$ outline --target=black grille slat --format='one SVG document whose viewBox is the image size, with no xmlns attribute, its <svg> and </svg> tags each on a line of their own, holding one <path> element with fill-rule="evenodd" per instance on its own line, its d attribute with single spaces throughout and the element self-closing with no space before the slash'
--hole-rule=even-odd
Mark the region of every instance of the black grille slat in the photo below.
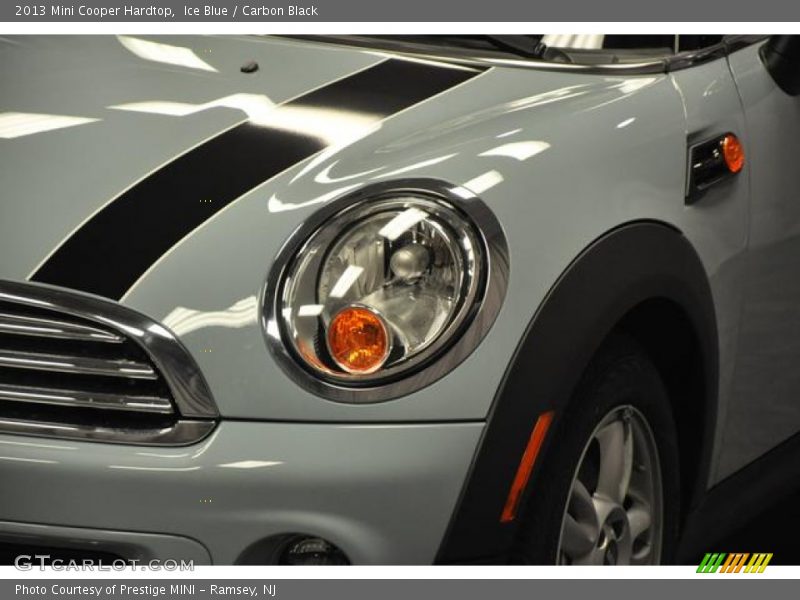
<svg viewBox="0 0 800 600">
<path fill-rule="evenodd" d="M 89 392 L 130 395 L 149 395 L 170 397 L 170 390 L 162 380 L 141 380 L 85 375 L 78 375 L 20 369 L 2 368 L 0 372 L 0 384 L 17 385 L 28 387 L 41 387 L 55 389 L 62 389 L 83 390 Z"/>
<path fill-rule="evenodd" d="M 5 402 L 0 400 L 0 422 L 6 419 L 24 422 L 54 424 L 59 427 L 85 426 L 100 428 L 109 428 L 121 430 L 132 429 L 154 429 L 167 428 L 173 424 L 174 420 L 171 415 L 165 415 L 141 412 L 102 410 L 94 408 L 81 408 L 35 404 L 31 403 L 27 406 L 16 402 Z"/>
</svg>

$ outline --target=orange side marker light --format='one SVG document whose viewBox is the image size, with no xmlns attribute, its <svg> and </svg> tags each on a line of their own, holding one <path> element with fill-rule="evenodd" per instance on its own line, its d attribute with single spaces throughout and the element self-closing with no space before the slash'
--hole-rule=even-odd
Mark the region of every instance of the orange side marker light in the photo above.
<svg viewBox="0 0 800 600">
<path fill-rule="evenodd" d="M 725 163 L 730 172 L 735 174 L 741 171 L 744 165 L 745 158 L 743 146 L 739 139 L 734 134 L 730 133 L 725 135 L 722 141 L 722 152 Z"/>
<path fill-rule="evenodd" d="M 521 459 L 507 498 L 500 520 L 503 523 L 511 522 L 515 519 L 523 493 L 526 487 L 538 455 L 554 416 L 554 411 L 548 411 L 539 415 L 534 426 L 527 445 Z"/>
</svg>

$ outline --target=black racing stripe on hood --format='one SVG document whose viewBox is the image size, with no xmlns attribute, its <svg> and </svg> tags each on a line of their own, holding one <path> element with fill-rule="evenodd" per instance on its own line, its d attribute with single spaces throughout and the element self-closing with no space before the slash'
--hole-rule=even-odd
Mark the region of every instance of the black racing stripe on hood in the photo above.
<svg viewBox="0 0 800 600">
<path fill-rule="evenodd" d="M 30 280 L 84 291 L 119 300 L 155 262 L 187 235 L 233 201 L 265 181 L 325 148 L 324 141 L 307 134 L 248 123 L 232 128 L 172 161 L 113 200 L 64 241 L 33 275 Z M 390 59 L 290 101 L 282 106 L 315 108 L 369 114 L 380 120 L 476 76 L 480 71 L 459 69 L 394 59 Z"/>
</svg>

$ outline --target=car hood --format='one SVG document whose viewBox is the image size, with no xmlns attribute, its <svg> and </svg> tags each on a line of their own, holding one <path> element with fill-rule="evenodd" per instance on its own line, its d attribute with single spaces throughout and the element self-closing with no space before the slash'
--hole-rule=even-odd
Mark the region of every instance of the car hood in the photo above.
<svg viewBox="0 0 800 600">
<path fill-rule="evenodd" d="M 24 37 L 0 39 L 0 157 L 1 204 L 0 235 L 5 250 L 0 258 L 0 278 L 25 279 L 74 231 L 118 195 L 180 155 L 262 111 L 382 60 L 364 52 L 326 51 L 277 40 L 251 38 L 103 36 Z M 257 64 L 257 70 L 248 73 L 250 63 Z"/>
</svg>

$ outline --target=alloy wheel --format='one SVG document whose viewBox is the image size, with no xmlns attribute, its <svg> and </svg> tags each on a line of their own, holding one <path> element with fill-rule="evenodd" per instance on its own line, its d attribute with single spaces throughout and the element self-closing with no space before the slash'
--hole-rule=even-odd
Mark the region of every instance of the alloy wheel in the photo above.
<svg viewBox="0 0 800 600">
<path fill-rule="evenodd" d="M 660 559 L 663 522 L 663 503 L 660 468 L 656 443 L 651 429 L 642 413 L 631 405 L 615 407 L 598 424 L 585 446 L 575 473 L 563 515 L 557 555 L 559 564 L 596 565 L 658 564 Z"/>
</svg>

